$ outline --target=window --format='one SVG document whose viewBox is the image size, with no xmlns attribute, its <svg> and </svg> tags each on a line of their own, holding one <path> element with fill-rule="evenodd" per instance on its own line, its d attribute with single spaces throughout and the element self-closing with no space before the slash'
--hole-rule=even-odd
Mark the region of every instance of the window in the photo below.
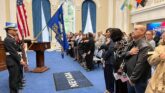
<svg viewBox="0 0 165 93">
<path fill-rule="evenodd" d="M 75 33 L 75 7 L 73 1 L 74 0 L 59 0 L 60 4 L 60 5 L 64 2 L 63 8 L 64 12 L 64 21 L 65 29 L 66 33 L 71 32 Z"/>
</svg>

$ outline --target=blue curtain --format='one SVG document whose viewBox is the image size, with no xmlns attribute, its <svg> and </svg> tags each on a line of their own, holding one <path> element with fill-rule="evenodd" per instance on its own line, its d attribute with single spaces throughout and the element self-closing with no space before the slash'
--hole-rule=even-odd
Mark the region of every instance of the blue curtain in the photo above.
<svg viewBox="0 0 165 93">
<path fill-rule="evenodd" d="M 94 2 L 91 0 L 90 1 L 92 2 L 89 3 L 90 7 L 90 11 L 91 17 L 92 27 L 95 34 L 96 32 L 96 6 L 95 2 Z"/>
<path fill-rule="evenodd" d="M 50 19 L 51 17 L 51 11 L 50 4 L 49 0 L 42 0 L 42 4 L 45 17 L 46 22 L 47 24 Z M 49 40 L 51 40 L 51 36 L 50 34 Z M 49 28 L 48 29 L 49 31 Z"/>
<path fill-rule="evenodd" d="M 84 1 L 82 5 L 82 32 L 84 32 L 86 24 L 87 18 L 88 5 L 88 2 Z"/>
<path fill-rule="evenodd" d="M 45 17 L 47 24 L 50 19 L 51 17 L 51 11 L 50 4 L 49 0 L 42 0 L 42 3 Z"/>
<path fill-rule="evenodd" d="M 92 27 L 95 34 L 96 30 L 96 5 L 94 1 L 92 0 L 85 0 L 82 5 L 82 32 L 84 32 L 86 24 L 87 18 L 88 7 L 89 9 L 90 7 L 90 13 L 91 17 Z M 88 6 L 89 4 L 89 8 Z"/>
<path fill-rule="evenodd" d="M 33 19 L 33 29 L 34 37 L 36 37 L 38 33 L 42 30 L 42 24 L 41 11 L 41 1 L 43 0 L 32 0 L 32 5 Z M 42 35 L 40 35 L 37 40 L 39 42 L 43 41 L 42 40 Z"/>
<path fill-rule="evenodd" d="M 33 29 L 34 37 L 35 37 L 39 34 L 42 29 L 42 25 L 41 10 L 41 3 L 43 7 L 43 8 L 46 21 L 47 23 L 49 21 L 51 17 L 51 13 L 50 4 L 49 0 L 32 0 L 32 5 L 33 19 Z M 40 35 L 37 40 L 38 42 L 42 42 L 42 35 Z"/>
</svg>

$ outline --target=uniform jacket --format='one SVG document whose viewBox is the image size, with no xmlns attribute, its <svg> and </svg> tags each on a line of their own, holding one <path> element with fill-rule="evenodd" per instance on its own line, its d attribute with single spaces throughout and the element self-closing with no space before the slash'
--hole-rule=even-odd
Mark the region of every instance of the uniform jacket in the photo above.
<svg viewBox="0 0 165 93">
<path fill-rule="evenodd" d="M 8 35 L 7 36 L 4 41 L 5 48 L 6 52 L 9 52 L 10 56 L 7 56 L 7 63 L 6 61 L 7 66 L 11 66 L 17 64 L 15 63 L 20 64 L 21 58 L 21 57 L 18 53 L 19 50 L 20 52 L 20 47 L 16 42 L 16 40 L 12 37 Z"/>
<path fill-rule="evenodd" d="M 151 73 L 150 68 L 151 70 L 149 63 L 147 61 L 147 57 L 148 59 L 147 55 L 148 51 L 152 50 L 152 48 L 147 42 L 145 39 L 141 39 L 134 42 L 131 42 L 129 46 L 128 44 L 127 53 L 125 54 L 126 56 L 125 55 L 125 60 L 127 71 L 127 73 L 130 78 L 131 81 L 136 84 L 136 82 L 140 81 L 141 82 L 146 81 L 149 77 L 150 79 L 150 71 Z M 129 55 L 129 53 L 128 52 L 134 47 L 138 47 L 139 49 L 139 51 L 137 55 Z"/>
<path fill-rule="evenodd" d="M 165 53 L 165 42 L 164 44 L 162 43 L 157 47 L 155 49 L 153 55 L 151 55 L 148 59 L 149 64 L 152 65 L 156 66 L 156 69 L 153 75 L 150 80 L 145 93 L 165 93 L 165 60 L 160 60 L 159 56 L 161 53 Z"/>
</svg>

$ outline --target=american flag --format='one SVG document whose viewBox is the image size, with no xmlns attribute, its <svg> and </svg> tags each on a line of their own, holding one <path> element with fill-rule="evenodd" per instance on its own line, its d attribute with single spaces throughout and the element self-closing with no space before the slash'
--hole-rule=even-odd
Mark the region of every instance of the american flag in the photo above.
<svg viewBox="0 0 165 93">
<path fill-rule="evenodd" d="M 26 37 L 30 35 L 28 26 L 27 22 L 27 18 L 26 13 L 25 6 L 23 2 L 23 0 L 17 0 L 17 20 L 18 28 L 19 32 L 18 30 L 19 34 L 18 33 L 19 37 L 20 38 L 24 37 L 22 36 Z"/>
</svg>

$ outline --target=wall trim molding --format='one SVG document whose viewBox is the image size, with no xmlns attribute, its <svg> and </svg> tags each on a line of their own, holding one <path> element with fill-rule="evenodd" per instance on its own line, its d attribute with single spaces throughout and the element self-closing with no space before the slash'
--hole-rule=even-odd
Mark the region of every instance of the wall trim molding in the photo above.
<svg viewBox="0 0 165 93">
<path fill-rule="evenodd" d="M 164 8 L 165 6 L 165 2 L 157 4 L 150 6 L 146 6 L 146 7 L 135 10 L 131 11 L 131 15 L 135 15 L 141 13 L 155 10 L 160 8 Z"/>
<path fill-rule="evenodd" d="M 165 6 L 165 2 L 157 4 L 150 6 L 146 6 L 146 7 L 131 11 L 131 23 L 139 23 L 149 21 L 153 21 L 163 19 L 165 19 L 165 11 L 164 13 Z"/>
</svg>

